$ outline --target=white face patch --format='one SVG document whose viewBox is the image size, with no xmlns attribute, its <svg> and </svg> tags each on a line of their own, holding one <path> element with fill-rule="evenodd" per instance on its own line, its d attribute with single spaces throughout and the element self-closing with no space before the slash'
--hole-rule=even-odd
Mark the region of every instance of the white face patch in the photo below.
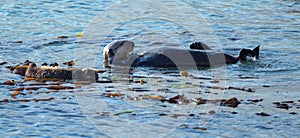
<svg viewBox="0 0 300 138">
<path fill-rule="evenodd" d="M 247 56 L 246 59 L 246 61 L 256 61 L 257 60 L 255 56 L 251 57 L 253 56 Z"/>
<path fill-rule="evenodd" d="M 107 44 L 103 50 L 103 62 L 106 66 L 110 64 L 112 64 L 113 60 L 117 60 L 117 62 L 122 62 L 122 61 L 127 59 L 130 53 L 133 51 L 134 47 L 134 43 L 132 41 L 122 40 L 116 40 L 112 42 L 108 44 Z"/>
</svg>

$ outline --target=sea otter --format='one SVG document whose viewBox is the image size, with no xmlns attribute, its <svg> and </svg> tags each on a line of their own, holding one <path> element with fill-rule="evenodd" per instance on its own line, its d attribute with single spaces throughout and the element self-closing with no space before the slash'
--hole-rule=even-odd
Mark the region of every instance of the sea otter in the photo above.
<svg viewBox="0 0 300 138">
<path fill-rule="evenodd" d="M 248 56 L 252 57 L 255 59 L 259 59 L 259 46 L 258 46 L 252 50 L 246 49 L 242 49 L 238 57 L 234 57 L 224 53 L 213 50 L 205 44 L 201 42 L 195 42 L 190 45 L 190 49 L 186 49 L 166 48 L 167 47 L 157 49 L 152 51 L 140 54 L 133 53 L 134 46 L 134 42 L 126 40 L 116 40 L 108 44 L 107 44 L 103 50 L 103 62 L 106 67 L 110 67 L 114 65 L 137 67 L 143 66 L 146 67 L 180 67 L 178 66 L 185 67 L 208 67 L 227 64 L 234 64 L 239 61 L 243 62 L 246 61 Z"/>
</svg>

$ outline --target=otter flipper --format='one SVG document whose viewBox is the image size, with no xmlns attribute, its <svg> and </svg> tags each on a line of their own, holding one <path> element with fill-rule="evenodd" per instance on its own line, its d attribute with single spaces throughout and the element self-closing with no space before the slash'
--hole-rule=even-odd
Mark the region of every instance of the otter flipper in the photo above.
<svg viewBox="0 0 300 138">
<path fill-rule="evenodd" d="M 213 50 L 204 43 L 200 42 L 194 42 L 196 43 L 192 43 L 190 46 L 190 49 L 204 50 Z"/>
<path fill-rule="evenodd" d="M 258 46 L 253 49 L 254 50 L 246 49 L 242 49 L 240 52 L 239 57 L 238 55 L 238 60 L 242 61 L 246 61 L 247 57 L 247 56 L 256 57 L 254 58 L 259 59 L 259 46 L 260 48 L 259 44 Z"/>
<path fill-rule="evenodd" d="M 255 54 L 255 58 L 258 59 L 259 59 L 259 51 L 260 45 L 259 45 L 252 50 Z"/>
</svg>

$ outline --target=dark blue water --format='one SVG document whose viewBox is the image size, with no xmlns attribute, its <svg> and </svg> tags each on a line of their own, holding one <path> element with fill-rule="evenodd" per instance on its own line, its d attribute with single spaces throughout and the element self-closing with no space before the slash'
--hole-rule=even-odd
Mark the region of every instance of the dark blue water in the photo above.
<svg viewBox="0 0 300 138">
<path fill-rule="evenodd" d="M 257 45 L 261 45 L 261 52 L 260 59 L 253 63 L 229 65 L 225 67 L 203 70 L 189 70 L 188 72 L 196 76 L 214 78 L 221 81 L 216 85 L 225 86 L 247 87 L 255 90 L 254 94 L 235 90 L 215 90 L 197 87 L 200 83 L 211 85 L 209 80 L 179 77 L 179 72 L 164 73 L 160 71 L 148 69 L 138 69 L 133 75 L 146 77 L 147 84 L 116 82 L 112 84 L 99 84 L 79 85 L 67 83 L 61 85 L 78 87 L 76 89 L 55 91 L 43 88 L 36 90 L 24 90 L 25 95 L 19 95 L 15 98 L 11 97 L 10 89 L 23 86 L 14 86 L 0 85 L 0 100 L 10 99 L 10 103 L 0 102 L 0 135 L 4 137 L 121 137 L 129 136 L 140 137 L 168 136 L 173 137 L 298 137 L 300 125 L 299 117 L 300 101 L 299 87 L 300 77 L 300 46 L 300 4 L 298 0 L 262 1 L 194 1 L 154 2 L 149 3 L 142 1 L 128 4 L 117 1 L 89 1 L 79 2 L 70 0 L 56 1 L 18 1 L 4 0 L 0 5 L 0 62 L 5 61 L 9 63 L 0 67 L 0 83 L 12 79 L 21 83 L 23 77 L 10 73 L 5 65 L 16 65 L 28 59 L 40 64 L 44 62 L 56 62 L 60 63 L 74 59 L 78 60 L 79 66 L 102 69 L 102 47 L 113 39 L 130 39 L 136 43 L 136 52 L 144 52 L 164 46 L 182 48 L 188 48 L 189 44 L 195 41 L 201 41 L 218 50 L 222 49 L 231 55 L 237 55 L 241 48 L 253 48 Z M 102 97 L 102 93 L 109 90 L 113 92 L 118 91 L 129 96 L 136 97 L 140 95 L 162 95 L 166 97 L 172 97 L 178 94 L 183 94 L 190 98 L 225 99 L 236 97 L 243 102 L 238 108 L 222 107 L 211 103 L 205 106 L 185 105 L 173 105 L 151 100 L 133 100 Z M 277 108 L 272 102 L 293 101 L 289 110 Z M 186 116 L 174 118 L 169 115 L 163 118 L 157 115 L 161 113 L 172 114 L 188 114 L 193 113 L 197 116 Z M 157 92 L 159 88 L 167 88 L 175 93 Z M 142 92 L 131 92 L 134 87 L 149 90 Z M 248 99 L 264 99 L 258 103 L 248 103 Z M 32 99 L 47 98 L 54 100 L 37 102 Z M 272 115 L 267 117 L 255 115 L 262 112 Z M 30 102 L 20 102 L 21 99 L 30 99 Z M 203 127 L 208 130 L 194 129 L 198 126 Z M 70 36 L 65 39 L 59 39 L 58 36 Z M 103 77 L 111 77 L 109 73 L 104 73 Z M 83 31 L 83 37 L 75 36 Z M 121 112 L 126 112 L 118 116 L 112 115 Z M 215 114 L 209 114 L 213 109 Z M 165 4 L 170 8 L 164 8 Z M 194 24 L 200 21 L 204 23 Z M 291 112 L 297 113 L 292 116 Z M 128 12 L 118 12 L 123 10 Z M 117 80 L 123 78 L 113 78 Z M 25 82 L 29 84 L 35 82 Z M 104 115 L 107 111 L 108 116 Z M 266 85 L 271 87 L 262 87 Z"/>
</svg>

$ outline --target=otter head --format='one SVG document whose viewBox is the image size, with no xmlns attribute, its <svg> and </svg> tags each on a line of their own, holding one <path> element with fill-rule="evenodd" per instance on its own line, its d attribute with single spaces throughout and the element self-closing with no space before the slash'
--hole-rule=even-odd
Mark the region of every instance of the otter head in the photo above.
<svg viewBox="0 0 300 138">
<path fill-rule="evenodd" d="M 245 62 L 247 59 L 247 57 L 251 57 L 252 59 L 252 60 L 256 61 L 254 60 L 259 59 L 259 50 L 260 46 L 258 44 L 258 46 L 253 49 L 254 50 L 247 49 L 243 49 L 241 50 L 239 55 L 237 59 L 241 61 L 241 62 Z"/>
<path fill-rule="evenodd" d="M 133 50 L 134 46 L 134 43 L 132 41 L 124 40 L 116 40 L 112 42 L 108 44 L 107 44 L 103 50 L 103 62 L 105 66 L 110 66 L 113 62 L 117 63 L 121 63 L 127 59 L 129 55 Z"/>
</svg>

